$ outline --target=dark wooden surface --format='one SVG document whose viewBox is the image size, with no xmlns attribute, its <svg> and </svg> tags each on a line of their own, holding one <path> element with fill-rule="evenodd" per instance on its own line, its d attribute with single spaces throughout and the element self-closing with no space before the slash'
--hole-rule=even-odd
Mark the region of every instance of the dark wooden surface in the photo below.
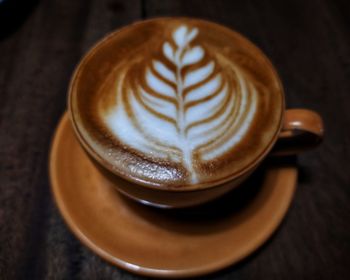
<svg viewBox="0 0 350 280">
<path fill-rule="evenodd" d="M 9 8 L 5 11 L 6 17 L 0 13 L 1 32 L 0 51 L 0 279 L 136 279 L 139 278 L 109 265 L 80 244 L 67 228 L 58 212 L 51 195 L 47 169 L 48 154 L 51 138 L 57 123 L 66 106 L 66 96 L 67 86 L 74 67 L 87 49 L 108 32 L 139 19 L 158 16 L 181 15 L 200 17 L 222 23 L 243 33 L 259 46 L 271 59 L 280 73 L 285 86 L 288 107 L 306 107 L 320 112 L 324 119 L 326 130 L 325 141 L 318 149 L 299 156 L 298 162 L 300 173 L 295 199 L 281 227 L 271 240 L 259 251 L 241 263 L 209 277 L 217 279 L 350 279 L 350 37 L 350 1 L 279 1 L 185 0 L 181 1 L 133 0 L 65 0 L 16 1 L 17 5 L 30 2 L 13 10 L 21 15 L 23 20 L 16 19 Z M 19 12 L 23 6 L 28 12 Z"/>
</svg>

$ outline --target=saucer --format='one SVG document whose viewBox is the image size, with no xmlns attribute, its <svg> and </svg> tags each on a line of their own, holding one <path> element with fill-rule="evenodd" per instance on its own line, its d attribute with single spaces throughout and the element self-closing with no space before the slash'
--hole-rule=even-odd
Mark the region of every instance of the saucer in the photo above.
<svg viewBox="0 0 350 280">
<path fill-rule="evenodd" d="M 297 176 L 297 171 L 294 163 L 265 162 L 244 184 L 218 200 L 202 206 L 179 210 L 161 210 L 139 204 L 121 195 L 98 173 L 77 142 L 67 114 L 66 113 L 61 120 L 54 137 L 50 157 L 50 176 L 53 194 L 59 209 L 69 227 L 80 240 L 84 244 L 102 258 L 119 267 L 134 273 L 145 276 L 175 278 L 197 276 L 213 272 L 238 262 L 262 245 L 272 234 L 281 222 L 286 213 L 294 194 Z"/>
</svg>

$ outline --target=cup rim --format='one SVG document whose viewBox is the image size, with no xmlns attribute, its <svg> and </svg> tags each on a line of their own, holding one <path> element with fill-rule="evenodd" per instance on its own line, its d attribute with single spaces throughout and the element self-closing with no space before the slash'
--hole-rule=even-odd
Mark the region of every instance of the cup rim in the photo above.
<svg viewBox="0 0 350 280">
<path fill-rule="evenodd" d="M 223 24 L 200 18 L 194 17 L 177 16 L 171 17 L 156 17 L 144 20 L 141 19 L 128 24 L 106 34 L 103 38 L 99 40 L 84 54 L 76 65 L 69 83 L 67 100 L 69 117 L 76 136 L 78 141 L 85 151 L 88 154 L 102 166 L 114 175 L 133 183 L 150 189 L 175 192 L 197 191 L 217 187 L 223 184 L 236 179 L 252 170 L 259 165 L 272 149 L 277 140 L 282 128 L 285 110 L 285 93 L 283 85 L 279 75 L 272 62 L 259 47 L 244 35 L 234 29 Z M 168 19 L 191 19 L 211 24 L 228 30 L 240 38 L 245 40 L 257 51 L 259 55 L 264 61 L 269 68 L 278 85 L 281 98 L 281 115 L 280 115 L 278 128 L 270 141 L 259 155 L 251 162 L 236 172 L 218 180 L 194 184 L 187 184 L 183 186 L 176 186 L 166 185 L 136 178 L 120 171 L 112 168 L 109 163 L 98 154 L 84 138 L 80 131 L 75 119 L 72 104 L 73 89 L 84 66 L 88 61 L 88 59 L 94 55 L 96 51 L 112 38 L 120 32 L 133 26 L 142 24 L 146 22 L 161 20 L 165 20 Z"/>
</svg>

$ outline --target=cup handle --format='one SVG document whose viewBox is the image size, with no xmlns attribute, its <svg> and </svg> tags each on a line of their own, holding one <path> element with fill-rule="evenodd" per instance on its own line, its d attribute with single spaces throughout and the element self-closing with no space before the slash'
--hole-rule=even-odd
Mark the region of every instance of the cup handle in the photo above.
<svg viewBox="0 0 350 280">
<path fill-rule="evenodd" d="M 293 155 L 297 154 L 306 150 L 312 149 L 317 146 L 322 142 L 324 131 L 323 123 L 322 119 L 319 114 L 313 111 L 305 109 L 288 109 L 285 113 L 282 129 L 278 139 L 272 151 L 272 155 L 278 156 Z"/>
</svg>

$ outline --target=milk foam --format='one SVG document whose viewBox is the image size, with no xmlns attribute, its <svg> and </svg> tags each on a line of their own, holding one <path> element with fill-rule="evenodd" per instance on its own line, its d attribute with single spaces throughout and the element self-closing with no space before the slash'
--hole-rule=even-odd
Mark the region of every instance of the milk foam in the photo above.
<svg viewBox="0 0 350 280">
<path fill-rule="evenodd" d="M 257 110 L 258 92 L 254 86 L 239 68 L 231 62 L 225 69 L 230 68 L 230 73 L 225 72 L 214 54 L 210 53 L 205 47 L 196 41 L 200 30 L 183 25 L 173 31 L 172 37 L 163 43 L 161 50 L 163 58 L 152 58 L 152 62 L 145 66 L 143 83 L 137 84 L 137 88 L 129 87 L 127 82 L 128 66 L 116 76 L 116 87 L 113 93 L 116 101 L 114 107 L 106 112 L 101 111 L 100 116 L 104 121 L 109 131 L 122 143 L 149 157 L 167 160 L 183 164 L 192 176 L 191 181 L 195 184 L 198 180 L 195 167 L 198 160 L 209 161 L 219 157 L 232 149 L 240 143 L 250 128 Z"/>
</svg>

